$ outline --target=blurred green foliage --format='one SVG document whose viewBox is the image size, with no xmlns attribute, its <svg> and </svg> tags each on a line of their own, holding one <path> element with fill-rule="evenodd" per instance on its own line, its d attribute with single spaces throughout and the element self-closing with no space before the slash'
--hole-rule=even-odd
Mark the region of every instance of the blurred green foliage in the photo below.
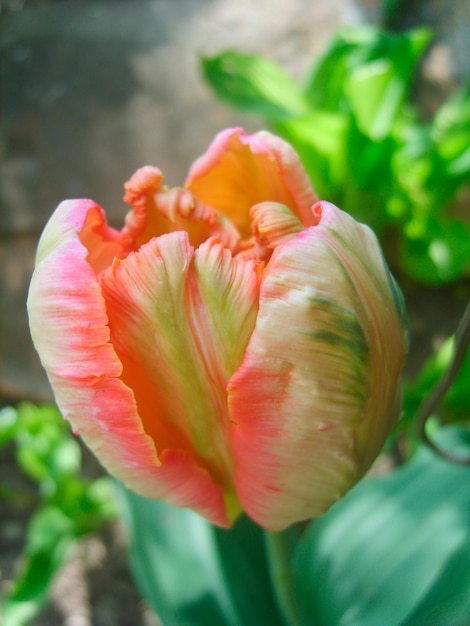
<svg viewBox="0 0 470 626">
<path fill-rule="evenodd" d="M 368 477 L 359 484 L 321 518 L 310 525 L 296 546 L 294 553 L 294 581 L 304 624 L 350 626 L 429 626 L 466 626 L 470 612 L 470 598 L 468 591 L 470 580 L 470 469 L 441 459 L 422 444 L 412 459 L 403 466 L 384 476 Z M 470 432 L 460 427 L 452 426 L 440 430 L 436 437 L 440 445 L 466 455 L 470 446 Z"/>
<path fill-rule="evenodd" d="M 71 434 L 69 426 L 54 406 L 37 406 L 23 402 L 17 408 L 7 407 L 0 410 L 0 446 L 13 445 L 16 463 L 26 476 L 37 485 L 37 495 L 27 529 L 26 540 L 19 572 L 3 602 L 2 615 L 4 626 L 21 626 L 30 622 L 46 602 L 48 589 L 54 575 L 62 565 L 70 548 L 79 537 L 96 530 L 116 516 L 116 510 L 113 485 L 109 478 L 101 477 L 94 479 L 83 477 L 81 451 L 78 441 Z M 0 499 L 13 501 L 21 499 L 21 495 L 9 485 L 7 475 L 0 487 Z"/>
<path fill-rule="evenodd" d="M 415 379 L 405 383 L 404 402 L 404 417 L 401 424 L 411 424 L 423 399 L 428 395 L 450 365 L 454 348 L 454 336 L 447 339 L 441 346 L 426 362 Z M 457 375 L 445 396 L 439 409 L 439 414 L 444 423 L 451 423 L 469 420 L 470 416 L 470 352 L 467 350 L 464 360 Z"/>
<path fill-rule="evenodd" d="M 430 33 L 425 27 L 398 35 L 368 27 L 347 29 L 334 36 L 301 86 L 297 84 L 275 63 L 263 57 L 230 51 L 202 59 L 202 69 L 206 80 L 220 98 L 239 110 L 263 116 L 271 128 L 292 144 L 299 154 L 320 198 L 331 201 L 374 229 L 381 240 L 390 264 L 417 281 L 433 285 L 455 281 L 468 274 L 470 267 L 470 220 L 452 215 L 452 204 L 458 193 L 470 180 L 470 84 L 443 104 L 430 122 L 423 122 L 410 102 L 410 91 L 417 68 L 430 40 Z"/>
<path fill-rule="evenodd" d="M 365 478 L 323 516 L 299 528 L 285 531 L 288 549 L 287 558 L 291 576 L 285 583 L 297 607 L 295 619 L 284 614 L 278 601 L 283 592 L 270 574 L 270 542 L 260 528 L 243 515 L 230 530 L 218 529 L 192 511 L 174 508 L 163 502 L 145 499 L 123 488 L 121 494 L 126 520 L 130 529 L 131 557 L 134 571 L 142 591 L 167 626 L 237 626 L 254 623 L 293 626 L 404 626 L 466 626 L 470 608 L 470 494 L 469 469 L 443 460 L 421 443 L 412 459 L 396 470 L 385 475 Z M 467 454 L 470 446 L 470 433 L 458 425 L 441 429 L 437 434 L 439 444 Z"/>
<path fill-rule="evenodd" d="M 218 95 L 237 109 L 263 116 L 271 128 L 290 142 L 299 153 L 318 194 L 370 225 L 381 239 L 390 262 L 414 280 L 433 285 L 462 279 L 470 269 L 470 223 L 452 214 L 452 202 L 470 179 L 470 87 L 465 87 L 440 107 L 431 122 L 423 122 L 409 100 L 415 72 L 431 38 L 425 28 L 398 35 L 363 27 L 338 33 L 300 86 L 275 64 L 262 56 L 226 52 L 201 61 L 205 77 Z M 454 340 L 451 336 L 425 364 L 416 378 L 404 386 L 404 415 L 388 445 L 388 451 L 405 438 L 405 464 L 386 475 L 364 479 L 325 515 L 290 535 L 292 586 L 303 625 L 337 624 L 341 626 L 410 625 L 466 626 L 470 609 L 468 590 L 470 584 L 469 469 L 443 461 L 417 440 L 413 423 L 417 410 L 451 363 Z M 269 545 L 263 531 L 244 516 L 230 532 L 216 528 L 195 514 L 137 496 L 121 487 L 120 500 L 130 531 L 132 564 L 141 588 L 167 626 L 265 624 L 288 624 L 277 602 L 280 593 L 270 573 Z M 43 606 L 52 580 L 77 538 L 94 531 L 116 515 L 111 480 L 83 478 L 81 448 L 55 407 L 25 404 L 0 410 L 0 447 L 13 446 L 16 463 L 37 488 L 20 570 L 2 604 L 3 626 L 21 626 L 30 622 Z M 470 357 L 469 353 L 430 426 L 434 439 L 447 449 L 468 455 L 469 435 L 461 423 L 470 417 Z M 8 483 L 8 476 L 0 487 L 0 498 L 5 501 L 22 497 Z M 388 12 L 393 13 L 399 1 L 387 0 Z M 442 429 L 440 420 L 453 425 Z"/>
</svg>

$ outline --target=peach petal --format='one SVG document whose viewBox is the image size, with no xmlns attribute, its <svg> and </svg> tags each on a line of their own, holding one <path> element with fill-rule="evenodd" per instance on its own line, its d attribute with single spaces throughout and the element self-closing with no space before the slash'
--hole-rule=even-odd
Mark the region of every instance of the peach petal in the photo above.
<svg viewBox="0 0 470 626">
<path fill-rule="evenodd" d="M 222 490 L 214 483 L 205 469 L 198 466 L 186 451 L 168 450 L 158 458 L 153 440 L 145 431 L 136 407 L 133 391 L 120 380 L 122 365 L 111 343 L 105 304 L 95 271 L 87 261 L 88 251 L 80 239 L 80 230 L 86 224 L 90 212 L 95 213 L 99 207 L 88 201 L 71 201 L 60 206 L 46 228 L 39 247 L 38 262 L 31 283 L 28 299 L 28 308 L 32 337 L 49 377 L 59 408 L 107 468 L 131 488 L 145 496 L 160 497 L 180 506 L 189 506 L 220 525 L 228 525 Z"/>
<path fill-rule="evenodd" d="M 386 436 L 398 417 L 399 379 L 407 347 L 404 339 L 402 309 L 396 307 L 396 298 L 374 234 L 331 205 L 322 202 L 322 218 L 318 226 L 308 228 L 275 249 L 265 273 L 260 294 L 260 307 L 256 325 L 242 364 L 229 383 L 229 410 L 233 423 L 231 437 L 236 463 L 236 487 L 242 506 L 253 519 L 269 530 L 279 530 L 296 521 L 320 515 L 362 476 L 380 450 Z"/>
<path fill-rule="evenodd" d="M 305 226 L 312 224 L 311 206 L 317 199 L 302 165 L 296 153 L 288 143 L 264 131 L 250 136 L 240 128 L 232 128 L 219 133 L 204 155 L 197 160 L 191 168 L 185 184 L 202 202 L 214 207 L 224 215 L 232 220 L 244 238 L 249 238 L 251 231 L 249 216 L 249 211 L 252 206 L 264 201 L 278 202 L 289 207 Z"/>
</svg>

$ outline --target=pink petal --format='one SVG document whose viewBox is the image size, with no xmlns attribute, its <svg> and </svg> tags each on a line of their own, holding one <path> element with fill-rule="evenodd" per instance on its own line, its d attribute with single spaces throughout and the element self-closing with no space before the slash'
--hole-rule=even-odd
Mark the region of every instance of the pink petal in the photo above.
<svg viewBox="0 0 470 626">
<path fill-rule="evenodd" d="M 70 201 L 59 206 L 45 230 L 38 251 L 38 262 L 32 279 L 28 300 L 28 308 L 33 339 L 54 390 L 59 407 L 107 469 L 137 492 L 150 497 L 162 497 L 174 504 L 193 508 L 216 523 L 228 525 L 223 493 L 206 471 L 185 450 L 166 450 L 158 457 L 153 438 L 146 432 L 136 406 L 133 392 L 121 379 L 122 365 L 111 343 L 105 302 L 94 270 L 86 260 L 90 254 L 81 241 L 81 236 L 96 243 L 94 236 L 89 239 L 85 226 L 91 222 L 95 225 L 102 209 L 89 201 Z"/>
<path fill-rule="evenodd" d="M 395 307 L 396 296 L 374 234 L 331 205 L 322 202 L 314 208 L 320 225 L 305 230 L 276 249 L 266 270 L 260 293 L 260 306 L 255 330 L 249 343 L 244 361 L 229 383 L 229 407 L 233 425 L 231 434 L 236 464 L 236 487 L 242 506 L 253 519 L 269 530 L 279 530 L 294 522 L 320 515 L 364 473 L 380 450 L 387 434 L 398 416 L 399 379 L 406 350 L 406 343 L 402 311 Z"/>
<path fill-rule="evenodd" d="M 229 441 L 229 423 L 226 395 L 227 382 L 241 361 L 256 318 L 259 277 L 255 262 L 234 261 L 230 252 L 214 240 L 208 240 L 195 254 L 185 232 L 176 232 L 153 239 L 102 275 L 101 282 L 107 307 L 112 342 L 123 365 L 122 379 L 134 392 L 136 402 L 145 430 L 153 439 L 159 454 L 168 449 L 185 449 L 197 465 L 207 468 L 217 486 L 221 487 L 229 500 L 234 497 L 233 464 Z"/>
<path fill-rule="evenodd" d="M 311 212 L 311 206 L 317 199 L 302 165 L 296 153 L 288 143 L 266 132 L 248 135 L 240 127 L 220 132 L 204 155 L 193 164 L 185 184 L 201 201 L 213 207 L 232 220 L 244 237 L 248 238 L 251 234 L 249 211 L 252 206 L 264 201 L 273 201 L 286 205 L 306 226 L 314 223 Z"/>
</svg>

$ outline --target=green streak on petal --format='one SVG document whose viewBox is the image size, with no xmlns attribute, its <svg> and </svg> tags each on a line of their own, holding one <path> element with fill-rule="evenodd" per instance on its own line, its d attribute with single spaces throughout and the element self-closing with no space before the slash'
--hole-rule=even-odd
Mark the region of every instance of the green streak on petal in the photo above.
<svg viewBox="0 0 470 626">
<path fill-rule="evenodd" d="M 308 333 L 309 338 L 317 343 L 322 344 L 328 347 L 329 358 L 334 356 L 348 365 L 349 375 L 347 379 L 350 383 L 347 390 L 354 398 L 364 401 L 367 393 L 367 372 L 369 364 L 369 348 L 364 331 L 355 316 L 354 312 L 333 302 L 328 301 L 322 298 L 312 298 L 311 302 L 315 316 L 320 323 L 320 328 Z"/>
<path fill-rule="evenodd" d="M 312 298 L 311 302 L 317 314 L 320 312 L 331 319 L 332 328 L 312 332 L 312 335 L 319 341 L 342 347 L 352 352 L 362 362 L 366 360 L 368 356 L 369 350 L 365 334 L 361 326 L 357 321 L 355 314 L 351 311 L 333 302 L 328 301 L 322 298 Z"/>
</svg>

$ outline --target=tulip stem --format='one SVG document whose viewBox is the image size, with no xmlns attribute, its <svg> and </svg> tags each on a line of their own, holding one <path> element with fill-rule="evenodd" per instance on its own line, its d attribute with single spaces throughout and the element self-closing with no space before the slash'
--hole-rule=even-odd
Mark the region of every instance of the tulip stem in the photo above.
<svg viewBox="0 0 470 626">
<path fill-rule="evenodd" d="M 290 532 L 286 530 L 282 532 L 265 532 L 268 560 L 270 574 L 278 606 L 285 621 L 288 626 L 299 626 L 300 622 L 297 603 L 293 584 L 292 567 L 292 545 Z"/>
</svg>

